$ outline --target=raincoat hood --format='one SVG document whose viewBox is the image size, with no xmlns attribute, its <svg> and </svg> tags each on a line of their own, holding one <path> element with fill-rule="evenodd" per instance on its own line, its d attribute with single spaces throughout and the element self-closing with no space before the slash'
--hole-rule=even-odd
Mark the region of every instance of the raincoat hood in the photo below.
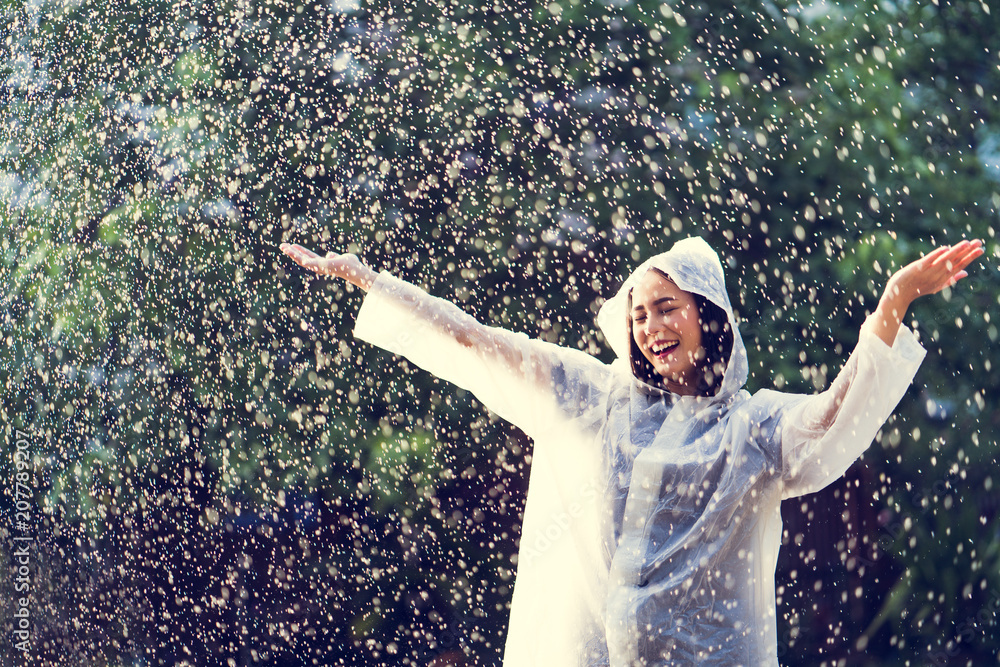
<svg viewBox="0 0 1000 667">
<path fill-rule="evenodd" d="M 624 282 L 615 296 L 605 302 L 599 311 L 597 323 L 619 360 L 631 370 L 629 321 L 627 311 L 630 292 L 650 269 L 657 269 L 668 275 L 680 289 L 705 297 L 725 312 L 733 334 L 732 352 L 719 390 L 713 398 L 724 399 L 735 395 L 744 385 L 748 376 L 748 364 L 746 351 L 735 320 L 731 304 L 726 291 L 722 264 L 716 252 L 702 238 L 692 237 L 677 242 L 667 251 L 656 255 L 643 262 Z"/>
</svg>

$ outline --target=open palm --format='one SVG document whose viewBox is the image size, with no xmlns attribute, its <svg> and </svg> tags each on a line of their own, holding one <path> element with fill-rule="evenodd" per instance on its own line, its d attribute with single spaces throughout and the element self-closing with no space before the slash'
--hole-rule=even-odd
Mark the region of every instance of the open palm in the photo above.
<svg viewBox="0 0 1000 667">
<path fill-rule="evenodd" d="M 920 296 L 934 294 L 954 284 L 969 274 L 964 270 L 976 259 L 984 253 L 982 242 L 978 240 L 972 241 L 965 240 L 953 245 L 940 247 L 897 271 L 889 280 L 888 288 L 894 296 L 899 296 L 909 302 Z"/>
<path fill-rule="evenodd" d="M 328 252 L 324 257 L 297 244 L 283 243 L 280 247 L 281 251 L 301 266 L 318 274 L 338 277 L 366 290 L 370 288 L 377 274 L 363 263 L 356 255 Z"/>
</svg>

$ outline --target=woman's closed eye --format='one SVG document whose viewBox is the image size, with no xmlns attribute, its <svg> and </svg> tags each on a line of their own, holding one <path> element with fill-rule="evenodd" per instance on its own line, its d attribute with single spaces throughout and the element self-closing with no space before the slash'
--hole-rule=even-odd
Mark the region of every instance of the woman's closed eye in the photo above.
<svg viewBox="0 0 1000 667">
<path fill-rule="evenodd" d="M 674 307 L 672 308 L 664 309 L 656 311 L 652 314 L 662 316 L 668 315 L 679 309 Z M 636 323 L 643 323 L 647 318 L 646 313 L 641 313 L 643 314 L 638 314 L 633 317 L 633 321 Z"/>
</svg>

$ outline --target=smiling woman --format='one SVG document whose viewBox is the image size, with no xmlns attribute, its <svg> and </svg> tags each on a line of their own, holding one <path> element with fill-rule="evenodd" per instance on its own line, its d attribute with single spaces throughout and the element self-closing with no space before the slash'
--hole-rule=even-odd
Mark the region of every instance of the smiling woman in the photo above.
<svg viewBox="0 0 1000 667">
<path fill-rule="evenodd" d="M 862 328 L 855 349 L 828 390 L 808 397 L 763 389 L 752 395 L 744 389 L 749 363 L 725 287 L 722 263 L 702 239 L 687 239 L 640 265 L 599 311 L 598 324 L 619 359 L 609 366 L 583 353 L 483 325 L 447 301 L 437 299 L 387 273 L 377 274 L 351 255 L 322 256 L 285 243 L 281 250 L 307 269 L 343 278 L 369 291 L 357 319 L 354 336 L 406 357 L 426 370 L 473 392 L 485 405 L 535 439 L 504 661 L 508 667 L 619 667 L 704 664 L 734 666 L 778 665 L 774 576 L 782 530 L 780 501 L 819 490 L 838 478 L 868 446 L 907 389 L 926 352 L 901 320 L 913 298 L 937 292 L 965 276 L 964 268 L 983 253 L 979 241 L 940 248 L 893 274 L 878 307 Z"/>
</svg>

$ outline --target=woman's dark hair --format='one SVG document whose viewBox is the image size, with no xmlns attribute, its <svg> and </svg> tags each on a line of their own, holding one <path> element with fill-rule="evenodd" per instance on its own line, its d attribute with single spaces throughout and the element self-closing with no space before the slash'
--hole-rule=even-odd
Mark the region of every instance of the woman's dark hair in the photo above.
<svg viewBox="0 0 1000 667">
<path fill-rule="evenodd" d="M 726 312 L 706 297 L 692 293 L 698 310 L 702 331 L 702 346 L 706 352 L 706 357 L 700 366 L 702 372 L 696 389 L 701 396 L 713 396 L 719 391 L 725 371 L 729 362 L 733 345 L 733 333 Z M 627 318 L 627 330 L 630 346 L 630 362 L 633 374 L 646 383 L 662 389 L 666 388 L 662 378 L 642 353 L 635 341 L 632 330 L 632 294 L 630 289 L 626 308 Z M 654 267 L 653 270 L 672 281 L 668 275 Z"/>
</svg>

